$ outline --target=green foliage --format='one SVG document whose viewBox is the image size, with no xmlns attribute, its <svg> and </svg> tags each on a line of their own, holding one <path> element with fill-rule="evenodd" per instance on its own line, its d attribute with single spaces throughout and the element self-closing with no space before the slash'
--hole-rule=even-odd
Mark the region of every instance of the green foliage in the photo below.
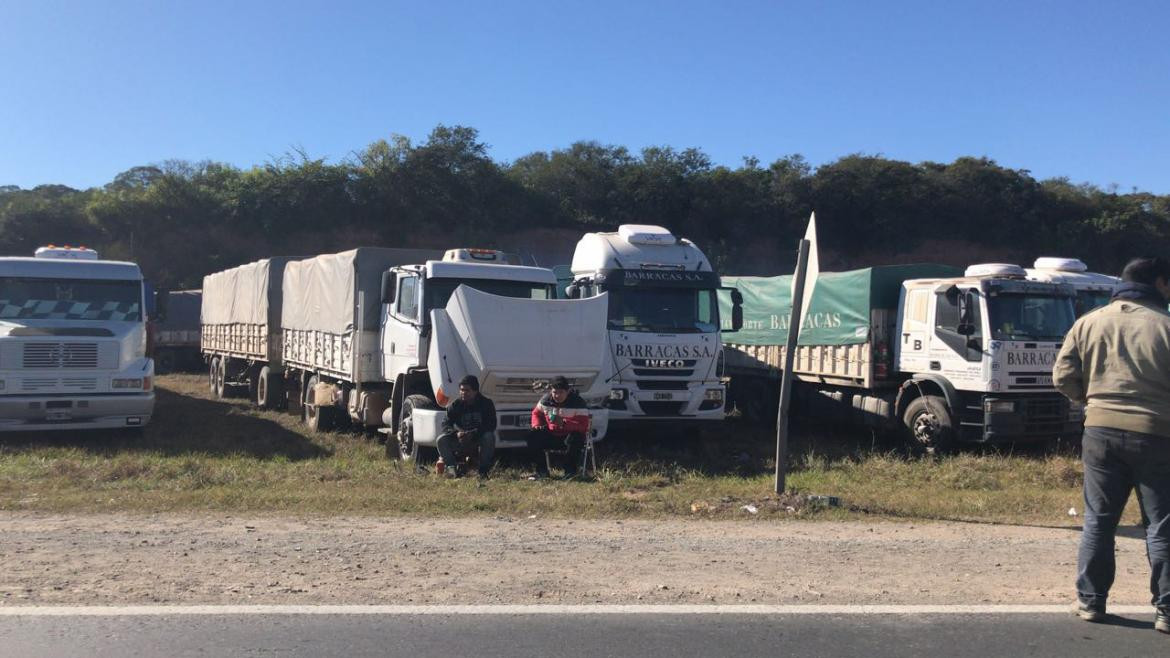
<svg viewBox="0 0 1170 658">
<path fill-rule="evenodd" d="M 1076 255 L 1099 271 L 1116 272 L 1132 254 L 1165 252 L 1170 245 L 1170 197 L 1135 192 L 1124 194 L 1058 179 L 1036 181 L 1028 171 L 1005 168 L 986 158 L 961 157 L 950 163 L 910 163 L 862 154 L 849 155 L 814 169 L 799 155 L 787 155 L 765 166 L 750 156 L 737 168 L 714 166 L 702 150 L 655 146 L 634 154 L 624 147 L 584 141 L 553 151 L 532 153 L 509 163 L 495 162 L 474 128 L 440 125 L 419 145 L 400 135 L 375 142 L 335 165 L 298 150 L 246 170 L 219 163 L 171 161 L 128 169 L 104 187 L 84 190 L 49 184 L 29 190 L 0 185 L 0 254 L 29 254 L 41 244 L 88 244 L 110 257 L 136 260 L 159 286 L 197 286 L 208 272 L 270 255 L 306 255 L 362 245 L 441 247 L 462 244 L 540 249 L 544 244 L 500 244 L 505 237 L 535 227 L 585 232 L 612 229 L 623 223 L 659 223 L 701 244 L 721 270 L 738 274 L 779 272 L 790 261 L 789 246 L 800 234 L 810 211 L 817 211 L 823 247 L 834 252 L 830 267 L 849 268 L 908 257 L 964 265 L 967 253 L 1000 254 L 1003 259 L 1044 255 Z M 941 254 L 929 252 L 936 242 L 949 245 Z"/>
</svg>

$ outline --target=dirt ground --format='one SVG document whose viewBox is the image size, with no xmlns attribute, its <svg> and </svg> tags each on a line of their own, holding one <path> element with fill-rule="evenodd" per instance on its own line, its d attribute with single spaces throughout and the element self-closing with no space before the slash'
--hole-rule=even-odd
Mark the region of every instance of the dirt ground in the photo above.
<svg viewBox="0 0 1170 658">
<path fill-rule="evenodd" d="M 363 604 L 492 603 L 845 603 L 892 604 L 1061 603 L 1072 599 L 1078 531 L 1068 529 L 947 523 L 623 521 L 580 521 L 515 518 L 432 520 L 357 518 L 309 518 L 188 515 L 63 515 L 18 512 L 0 514 L 0 605 L 61 604 L 230 603 Z M 1118 577 L 1111 602 L 1148 603 L 1148 568 L 1137 528 L 1124 528 L 1118 543 Z"/>
</svg>

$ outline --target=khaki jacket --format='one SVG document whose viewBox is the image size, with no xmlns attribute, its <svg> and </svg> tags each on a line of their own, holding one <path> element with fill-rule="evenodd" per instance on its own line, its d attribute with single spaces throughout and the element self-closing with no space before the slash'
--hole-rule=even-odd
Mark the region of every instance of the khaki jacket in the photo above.
<svg viewBox="0 0 1170 658">
<path fill-rule="evenodd" d="M 1170 438 L 1170 315 L 1165 307 L 1138 300 L 1117 299 L 1106 306 L 1085 315 L 1076 322 L 1066 338 L 1054 366 L 1054 385 L 1066 396 L 1075 402 L 1087 402 L 1085 425 L 1160 435 Z"/>
</svg>

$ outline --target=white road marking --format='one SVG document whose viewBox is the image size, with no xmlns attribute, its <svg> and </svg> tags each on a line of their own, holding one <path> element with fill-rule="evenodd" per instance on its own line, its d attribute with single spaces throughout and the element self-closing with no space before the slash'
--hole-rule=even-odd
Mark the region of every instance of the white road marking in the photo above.
<svg viewBox="0 0 1170 658">
<path fill-rule="evenodd" d="M 581 605 L 530 605 L 158 605 L 112 606 L 0 606 L 0 616 L 46 617 L 51 616 L 167 616 L 190 615 L 528 615 L 871 615 L 967 615 L 1070 614 L 1072 605 L 790 605 Z M 1109 607 L 1110 613 L 1127 614 L 1144 614 L 1154 612 L 1152 606 L 1134 605 Z"/>
</svg>

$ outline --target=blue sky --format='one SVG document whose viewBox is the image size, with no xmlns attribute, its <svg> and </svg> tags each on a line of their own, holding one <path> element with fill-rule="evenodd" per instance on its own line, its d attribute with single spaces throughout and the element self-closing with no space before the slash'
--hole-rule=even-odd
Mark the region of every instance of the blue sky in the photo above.
<svg viewBox="0 0 1170 658">
<path fill-rule="evenodd" d="M 421 141 L 437 123 L 475 126 L 498 161 L 587 139 L 639 148 L 650 145 L 702 148 L 716 163 L 736 166 L 749 154 L 765 163 L 798 152 L 816 166 L 854 152 L 905 160 L 948 162 L 961 155 L 986 156 L 1040 178 L 1061 176 L 1106 187 L 1170 194 L 1170 2 L 1120 2 L 843 2 L 537 1 L 511 2 L 193 2 L 0 0 L 0 184 L 99 186 L 130 167 L 174 158 L 223 161 L 247 168 L 301 147 L 312 156 L 337 160 L 393 132 Z"/>
</svg>

